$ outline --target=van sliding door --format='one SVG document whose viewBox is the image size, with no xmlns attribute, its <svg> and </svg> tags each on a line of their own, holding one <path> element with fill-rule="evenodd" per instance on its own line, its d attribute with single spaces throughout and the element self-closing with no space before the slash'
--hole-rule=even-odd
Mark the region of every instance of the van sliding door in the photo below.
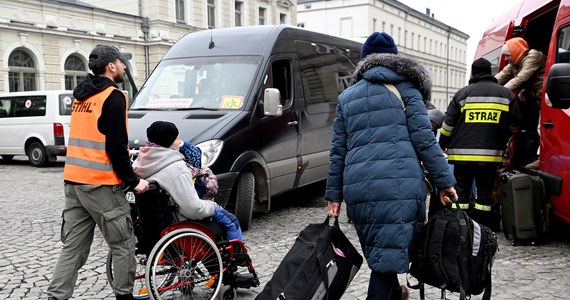
<svg viewBox="0 0 570 300">
<path fill-rule="evenodd" d="M 299 110 L 300 120 L 300 152 L 302 164 L 302 175 L 297 185 L 304 185 L 325 179 L 328 171 L 329 153 L 331 145 L 332 125 L 335 118 L 336 106 L 339 94 L 349 86 L 352 74 L 358 61 L 359 49 L 350 50 L 325 44 L 301 41 L 296 41 L 295 45 L 299 56 L 299 64 L 305 102 L 300 104 Z"/>
</svg>

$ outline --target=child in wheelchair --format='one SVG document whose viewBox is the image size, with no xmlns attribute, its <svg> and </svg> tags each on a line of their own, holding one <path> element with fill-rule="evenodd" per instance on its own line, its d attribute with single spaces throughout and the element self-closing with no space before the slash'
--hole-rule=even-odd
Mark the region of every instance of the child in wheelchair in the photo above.
<svg viewBox="0 0 570 300">
<path fill-rule="evenodd" d="M 172 122 L 156 121 L 147 129 L 147 143 L 145 147 L 141 147 L 139 155 L 133 164 L 134 171 L 140 178 L 144 178 L 148 181 L 154 181 L 171 196 L 178 206 L 178 219 L 201 220 L 207 218 L 211 218 L 216 222 L 223 224 L 226 229 L 227 240 L 237 239 L 243 240 L 241 228 L 236 217 L 213 201 L 201 199 L 196 191 L 191 170 L 185 161 L 185 156 L 179 152 L 181 146 L 185 143 L 178 138 L 178 129 Z M 194 159 L 194 165 L 200 160 Z"/>
<path fill-rule="evenodd" d="M 168 299 L 173 296 L 179 299 L 195 299 L 214 299 L 219 296 L 225 299 L 233 299 L 236 295 L 236 288 L 249 288 L 259 286 L 259 281 L 251 260 L 244 245 L 241 230 L 237 218 L 213 201 L 200 199 L 195 190 L 191 172 L 178 148 L 181 144 L 176 126 L 169 122 L 157 121 L 147 129 L 147 146 L 140 149 L 139 155 L 132 167 L 140 178 L 145 178 L 151 183 L 147 192 L 135 196 L 133 224 L 137 238 L 137 260 L 144 270 L 138 270 L 135 279 L 144 283 L 134 285 L 142 288 L 132 292 L 136 299 L 148 298 L 153 299 Z M 247 268 L 247 272 L 239 272 L 238 268 Z M 112 280 L 112 270 L 108 270 L 108 277 Z"/>
</svg>

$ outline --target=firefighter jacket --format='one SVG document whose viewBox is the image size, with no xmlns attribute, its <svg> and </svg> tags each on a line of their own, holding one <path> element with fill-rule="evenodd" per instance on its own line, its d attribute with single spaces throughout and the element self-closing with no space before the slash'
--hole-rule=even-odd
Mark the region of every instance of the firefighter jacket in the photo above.
<svg viewBox="0 0 570 300">
<path fill-rule="evenodd" d="M 480 74 L 469 80 L 469 85 L 459 90 L 454 96 L 447 109 L 441 130 L 441 134 L 439 142 L 442 149 L 447 149 L 449 163 L 468 162 L 491 163 L 501 163 L 508 139 L 520 120 L 520 111 L 511 91 L 504 87 L 497 84 L 497 80 L 491 74 Z"/>
<path fill-rule="evenodd" d="M 92 184 L 111 185 L 122 184 L 121 180 L 113 169 L 113 166 L 106 150 L 106 136 L 98 130 L 98 121 L 102 113 L 103 105 L 110 95 L 116 88 L 115 86 L 110 86 L 100 92 L 92 95 L 83 101 L 75 100 L 72 107 L 71 122 L 68 146 L 64 171 L 64 180 L 71 182 L 83 184 Z"/>
</svg>

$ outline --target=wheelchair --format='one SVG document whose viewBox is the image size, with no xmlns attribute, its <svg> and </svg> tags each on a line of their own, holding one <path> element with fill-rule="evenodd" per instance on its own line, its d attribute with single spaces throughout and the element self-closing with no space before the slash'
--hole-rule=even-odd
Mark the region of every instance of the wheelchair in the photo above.
<svg viewBox="0 0 570 300">
<path fill-rule="evenodd" d="M 226 240 L 223 226 L 215 222 L 207 220 L 197 221 L 180 221 L 176 219 L 176 206 L 170 196 L 155 183 L 151 183 L 149 190 L 142 194 L 126 193 L 131 206 L 131 212 L 137 244 L 135 253 L 137 265 L 133 293 L 135 299 L 150 299 L 154 300 L 173 299 L 219 299 L 230 300 L 237 297 L 237 288 L 249 288 L 259 286 L 259 280 L 244 244 L 239 240 Z M 107 274 L 109 285 L 113 284 L 113 258 L 110 250 L 107 256 Z"/>
</svg>

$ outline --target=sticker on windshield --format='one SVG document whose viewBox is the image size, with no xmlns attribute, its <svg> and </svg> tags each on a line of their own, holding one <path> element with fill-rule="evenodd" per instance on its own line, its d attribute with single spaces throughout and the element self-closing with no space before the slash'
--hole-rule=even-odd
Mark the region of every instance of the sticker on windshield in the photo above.
<svg viewBox="0 0 570 300">
<path fill-rule="evenodd" d="M 242 107 L 243 103 L 243 96 L 241 96 L 223 95 L 219 107 L 219 108 L 226 109 L 238 109 Z"/>
<path fill-rule="evenodd" d="M 193 98 L 177 98 L 173 99 L 150 99 L 145 107 L 146 108 L 175 108 L 173 109 L 182 108 L 189 108 L 193 100 Z"/>
<path fill-rule="evenodd" d="M 30 108 L 32 105 L 32 101 L 28 99 L 29 100 L 26 100 L 24 105 L 26 109 L 27 108 Z"/>
</svg>

